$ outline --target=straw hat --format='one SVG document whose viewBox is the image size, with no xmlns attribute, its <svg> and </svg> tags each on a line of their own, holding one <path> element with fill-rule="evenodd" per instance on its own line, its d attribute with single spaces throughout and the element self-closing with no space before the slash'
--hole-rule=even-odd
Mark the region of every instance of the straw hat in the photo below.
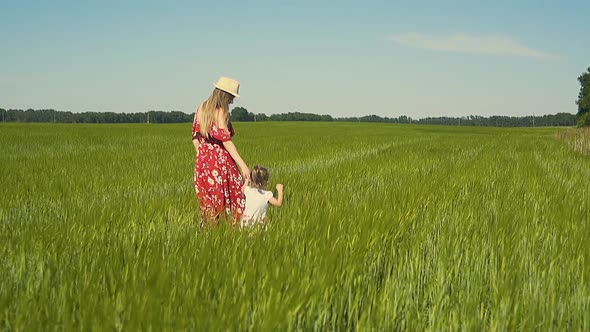
<svg viewBox="0 0 590 332">
<path fill-rule="evenodd" d="M 231 94 L 236 97 L 239 97 L 239 82 L 231 78 L 225 77 L 220 77 L 218 81 L 213 85 L 217 88 Z"/>
</svg>

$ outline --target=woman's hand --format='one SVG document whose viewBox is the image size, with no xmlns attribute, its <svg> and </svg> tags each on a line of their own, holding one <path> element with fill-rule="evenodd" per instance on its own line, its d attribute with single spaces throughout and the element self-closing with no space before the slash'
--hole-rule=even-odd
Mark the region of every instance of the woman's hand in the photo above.
<svg viewBox="0 0 590 332">
<path fill-rule="evenodd" d="M 246 164 L 244 164 L 240 166 L 240 171 L 241 169 L 242 176 L 246 181 L 250 181 L 250 171 Z"/>
</svg>

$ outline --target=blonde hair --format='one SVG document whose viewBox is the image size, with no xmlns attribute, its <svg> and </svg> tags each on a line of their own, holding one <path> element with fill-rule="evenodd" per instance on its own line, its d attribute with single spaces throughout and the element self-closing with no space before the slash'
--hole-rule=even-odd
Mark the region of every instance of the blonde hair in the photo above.
<svg viewBox="0 0 590 332">
<path fill-rule="evenodd" d="M 251 182 L 252 186 L 258 189 L 264 189 L 266 186 L 268 182 L 269 178 L 269 174 L 267 169 L 263 167 L 256 165 L 252 168 L 252 169 L 250 173 Z"/>
<path fill-rule="evenodd" d="M 200 113 L 199 112 L 198 118 L 200 125 L 200 134 L 205 137 L 209 137 L 209 134 L 212 124 L 216 122 L 217 118 L 216 111 L 220 109 L 223 111 L 224 123 L 227 127 L 229 120 L 229 104 L 234 100 L 234 96 L 222 90 L 215 88 L 209 98 L 204 103 Z"/>
</svg>

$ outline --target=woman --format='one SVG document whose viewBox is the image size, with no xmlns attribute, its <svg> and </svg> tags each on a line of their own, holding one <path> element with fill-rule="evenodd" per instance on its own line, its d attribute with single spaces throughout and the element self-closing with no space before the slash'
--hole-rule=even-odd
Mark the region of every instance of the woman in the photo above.
<svg viewBox="0 0 590 332">
<path fill-rule="evenodd" d="M 229 105 L 233 103 L 233 99 L 238 96 L 239 82 L 231 78 L 221 77 L 216 84 L 211 96 L 197 108 L 193 123 L 192 138 L 197 154 L 195 163 L 194 182 L 196 193 L 200 202 L 201 222 L 215 223 L 224 212 L 232 217 L 234 226 L 239 221 L 245 206 L 245 198 L 241 189 L 243 185 L 243 178 L 249 178 L 249 171 L 248 167 L 241 157 L 231 139 L 235 134 L 229 119 Z"/>
</svg>

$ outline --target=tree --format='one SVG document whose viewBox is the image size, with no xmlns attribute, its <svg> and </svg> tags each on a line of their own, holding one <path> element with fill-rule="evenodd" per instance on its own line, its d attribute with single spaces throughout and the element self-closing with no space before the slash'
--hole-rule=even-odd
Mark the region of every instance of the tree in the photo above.
<svg viewBox="0 0 590 332">
<path fill-rule="evenodd" d="M 578 112 L 577 114 L 579 121 L 585 114 L 590 112 L 590 66 L 587 72 L 584 72 L 579 78 L 578 76 L 578 80 L 581 86 L 579 96 L 576 102 L 578 106 Z"/>
<path fill-rule="evenodd" d="M 264 113 L 260 113 L 255 115 L 255 121 L 268 121 L 269 117 L 265 114 Z"/>
<path fill-rule="evenodd" d="M 230 116 L 230 120 L 233 121 L 254 121 L 254 115 L 253 113 L 249 113 L 246 108 L 240 107 L 236 107 L 232 109 Z"/>
<path fill-rule="evenodd" d="M 588 113 L 585 113 L 581 116 L 578 117 L 578 124 L 577 122 L 578 127 L 590 127 L 590 112 L 586 112 Z"/>
</svg>

